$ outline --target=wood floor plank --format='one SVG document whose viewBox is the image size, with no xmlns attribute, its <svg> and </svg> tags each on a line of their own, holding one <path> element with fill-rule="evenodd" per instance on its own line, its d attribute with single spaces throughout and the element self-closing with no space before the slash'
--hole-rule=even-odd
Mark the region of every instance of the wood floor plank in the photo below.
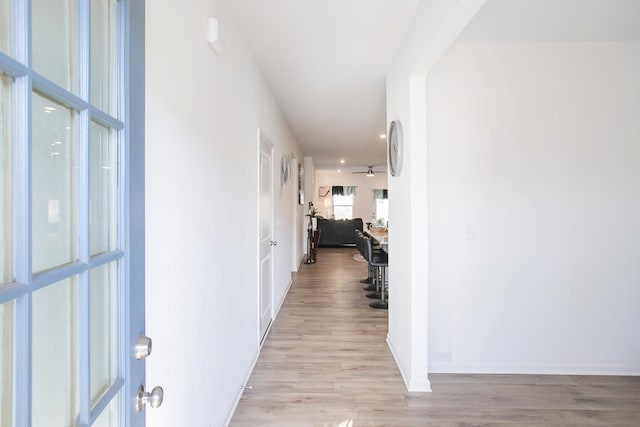
<svg viewBox="0 0 640 427">
<path fill-rule="evenodd" d="M 596 425 L 640 427 L 640 377 L 539 375 L 430 374 L 433 393 L 408 393 L 386 343 L 387 327 L 387 312 L 370 308 L 359 280 L 366 276 L 366 264 L 353 260 L 355 248 L 319 248 L 317 264 L 302 266 L 263 346 L 261 354 L 248 384 L 253 387 L 244 392 L 230 426 L 364 427 L 465 426 L 486 425 L 545 426 L 549 425 L 566 426 Z"/>
</svg>

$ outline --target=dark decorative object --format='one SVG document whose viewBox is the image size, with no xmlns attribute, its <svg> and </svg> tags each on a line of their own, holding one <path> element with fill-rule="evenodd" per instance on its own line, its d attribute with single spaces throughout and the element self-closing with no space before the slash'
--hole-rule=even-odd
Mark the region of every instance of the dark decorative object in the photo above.
<svg viewBox="0 0 640 427">
<path fill-rule="evenodd" d="M 307 232 L 307 258 L 304 264 L 312 264 L 316 262 L 317 254 L 317 249 L 320 237 L 320 230 L 317 229 L 317 216 L 318 212 L 311 200 L 308 204 L 308 213 L 304 215 L 309 217 L 309 222 Z"/>
<path fill-rule="evenodd" d="M 298 202 L 300 205 L 304 205 L 304 198 L 303 179 L 303 171 L 302 164 L 298 162 Z"/>
</svg>

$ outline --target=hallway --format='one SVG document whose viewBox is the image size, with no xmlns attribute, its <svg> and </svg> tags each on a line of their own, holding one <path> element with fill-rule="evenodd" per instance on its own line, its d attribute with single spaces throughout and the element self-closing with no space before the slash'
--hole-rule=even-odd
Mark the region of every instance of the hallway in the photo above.
<svg viewBox="0 0 640 427">
<path fill-rule="evenodd" d="M 385 340 L 387 332 L 387 312 L 371 309 L 359 280 L 366 275 L 366 265 L 353 259 L 356 248 L 320 248 L 316 265 L 303 265 L 294 278 L 294 283 L 268 336 L 248 385 L 230 426 L 384 426 L 458 425 L 462 423 L 586 425 L 590 424 L 637 425 L 640 421 L 640 377 L 609 377 L 509 375 L 430 375 L 433 393 L 417 394 L 408 393 Z"/>
<path fill-rule="evenodd" d="M 337 424 L 341 421 L 353 419 L 373 419 L 370 409 L 375 403 L 372 398 L 385 400 L 387 408 L 390 400 L 400 400 L 404 392 L 404 384 L 385 341 L 387 330 L 387 311 L 370 309 L 359 279 L 366 277 L 366 264 L 351 259 L 357 252 L 355 248 L 320 248 L 316 265 L 303 265 L 294 277 L 294 283 L 264 344 L 261 355 L 248 384 L 253 389 L 245 391 L 231 425 L 241 426 L 256 425 L 310 425 Z"/>
</svg>

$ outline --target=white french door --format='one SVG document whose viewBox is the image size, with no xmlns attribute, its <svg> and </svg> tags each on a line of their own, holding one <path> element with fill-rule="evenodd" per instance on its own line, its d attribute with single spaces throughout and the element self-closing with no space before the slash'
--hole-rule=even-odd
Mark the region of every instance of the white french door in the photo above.
<svg viewBox="0 0 640 427">
<path fill-rule="evenodd" d="M 144 1 L 96 0 L 0 0 L 0 257 L 0 426 L 143 426 L 145 418 L 132 408 L 138 381 L 144 381 L 144 361 L 135 362 L 131 345 L 144 330 L 144 303 L 143 248 L 143 236 L 129 232 L 136 227 L 141 228 L 141 208 L 130 206 L 143 188 L 131 171 L 144 165 L 138 161 L 144 135 L 132 118 L 143 117 L 143 104 L 130 97 L 128 81 L 138 73 L 129 48 L 132 40 L 128 28 L 144 9 Z"/>
</svg>

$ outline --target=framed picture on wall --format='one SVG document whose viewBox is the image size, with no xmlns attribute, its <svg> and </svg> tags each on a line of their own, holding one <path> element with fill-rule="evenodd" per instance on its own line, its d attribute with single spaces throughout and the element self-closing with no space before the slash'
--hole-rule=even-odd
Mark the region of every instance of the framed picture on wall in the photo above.
<svg viewBox="0 0 640 427">
<path fill-rule="evenodd" d="M 298 165 L 298 202 L 300 205 L 304 205 L 304 197 L 303 178 L 303 170 L 302 165 L 300 162 Z"/>
</svg>

